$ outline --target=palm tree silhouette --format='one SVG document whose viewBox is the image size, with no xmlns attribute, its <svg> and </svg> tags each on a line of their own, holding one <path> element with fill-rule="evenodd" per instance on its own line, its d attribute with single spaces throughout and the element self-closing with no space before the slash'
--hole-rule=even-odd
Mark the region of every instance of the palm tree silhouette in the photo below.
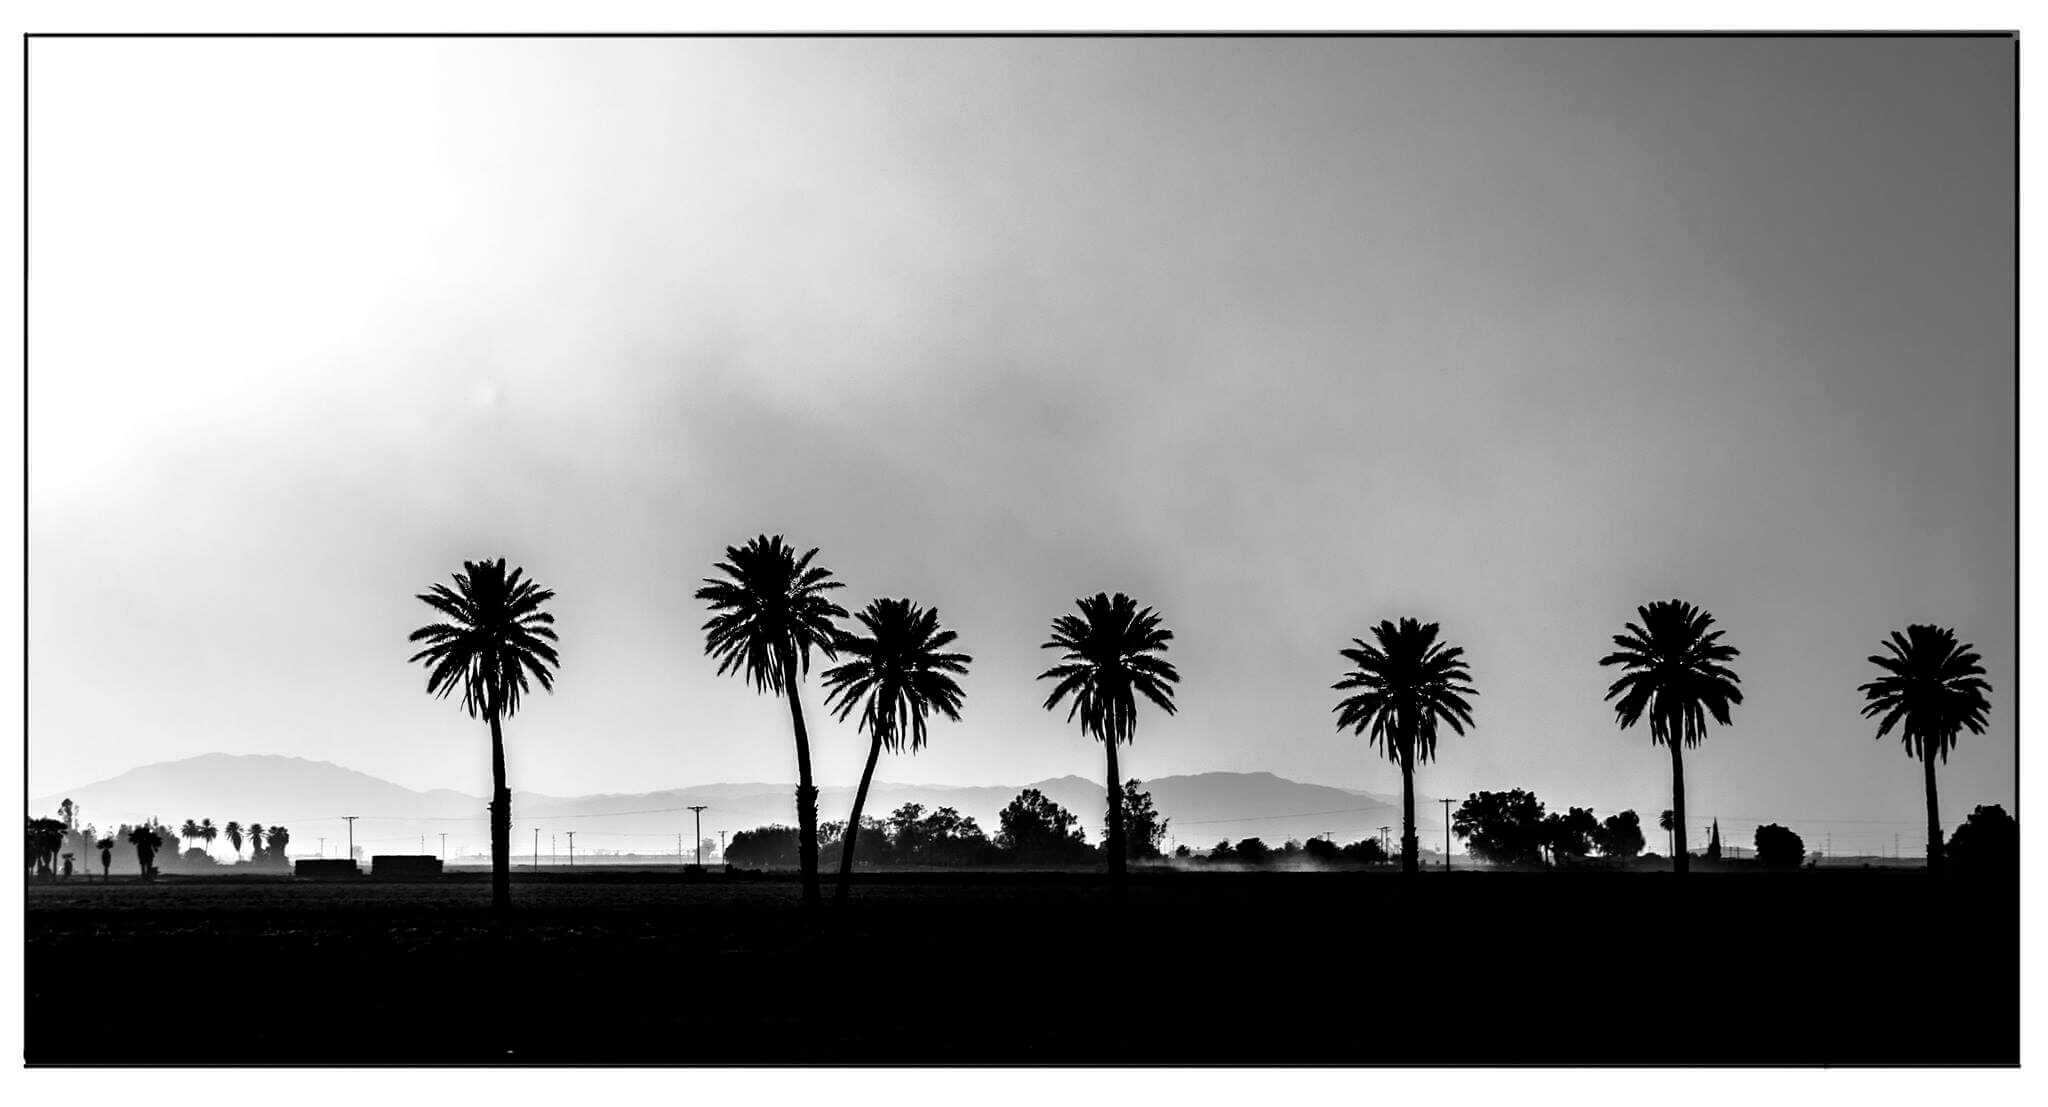
<svg viewBox="0 0 2048 1107">
<path fill-rule="evenodd" d="M 1417 873 L 1419 848 L 1415 828 L 1414 768 L 1416 763 L 1434 758 L 1439 720 L 1461 736 L 1473 722 L 1467 696 L 1476 696 L 1462 648 L 1438 641 L 1439 625 L 1405 617 L 1397 624 L 1384 620 L 1371 629 L 1378 645 L 1354 638 L 1356 646 L 1339 652 L 1356 666 L 1332 689 L 1360 691 L 1338 702 L 1338 730 L 1352 727 L 1354 734 L 1369 734 L 1369 742 L 1400 768 L 1403 781 L 1402 867 L 1405 874 Z"/>
<path fill-rule="evenodd" d="M 1676 840 L 1671 836 L 1674 829 L 1674 811 L 1668 808 L 1661 811 L 1658 822 L 1659 828 L 1667 831 L 1667 852 L 1672 851 L 1672 843 Z"/>
<path fill-rule="evenodd" d="M 261 862 L 264 851 L 264 827 L 259 823 L 251 822 L 246 829 L 246 833 L 251 849 L 251 863 Z"/>
<path fill-rule="evenodd" d="M 181 854 L 190 848 L 190 841 L 201 837 L 201 831 L 197 821 L 188 818 L 180 828 L 179 835 L 181 842 Z"/>
<path fill-rule="evenodd" d="M 243 828 L 239 822 L 232 820 L 225 824 L 224 833 L 234 851 L 237 864 L 240 860 L 240 852 L 243 840 Z"/>
<path fill-rule="evenodd" d="M 210 846 L 217 837 L 219 832 L 209 817 L 201 820 L 198 829 L 198 837 L 204 843 L 204 847 L 210 856 Z"/>
<path fill-rule="evenodd" d="M 813 648 L 834 660 L 837 630 L 830 620 L 848 614 L 823 594 L 842 585 L 827 569 L 810 565 L 818 549 L 799 555 L 778 536 L 760 535 L 742 547 L 726 547 L 726 559 L 713 567 L 726 578 L 707 577 L 695 597 L 706 602 L 714 616 L 704 624 L 707 655 L 718 658 L 718 674 L 737 673 L 754 684 L 758 692 L 786 695 L 794 733 L 799 779 L 796 791 L 802 895 L 807 907 L 819 904 L 816 802 L 808 738 L 799 697 L 799 681 L 808 671 Z"/>
<path fill-rule="evenodd" d="M 1982 735 L 1988 722 L 1990 684 L 1981 678 L 1985 671 L 1973 645 L 1958 643 L 1953 629 L 1913 623 L 1903 635 L 1896 631 L 1883 644 L 1891 656 L 1872 655 L 1867 659 L 1888 674 L 1858 687 L 1867 700 L 1861 714 L 1865 717 L 1883 716 L 1876 737 L 1880 740 L 1897 726 L 1906 751 L 1923 763 L 1928 829 L 1928 869 L 1938 873 L 1943 869 L 1943 837 L 1939 820 L 1934 759 L 1938 756 L 1945 762 L 1962 728 Z"/>
<path fill-rule="evenodd" d="M 1600 666 L 1621 665 L 1625 674 L 1610 686 L 1604 699 L 1614 700 L 1618 727 L 1626 730 L 1648 715 L 1653 744 L 1669 746 L 1673 769 L 1672 843 L 1674 872 L 1688 872 L 1682 746 L 1696 746 L 1704 735 L 1709 714 L 1721 726 L 1731 725 L 1730 706 L 1742 703 L 1738 676 L 1724 664 L 1738 656 L 1739 650 L 1720 642 L 1723 631 L 1710 630 L 1714 617 L 1690 603 L 1674 599 L 1638 607 L 1641 623 L 1625 623 L 1625 633 L 1612 638 L 1618 650 L 1600 659 Z"/>
<path fill-rule="evenodd" d="M 1134 740 L 1137 718 L 1137 692 L 1171 715 L 1177 711 L 1173 699 L 1180 676 L 1174 666 L 1159 655 L 1165 653 L 1174 634 L 1161 626 L 1161 617 L 1150 607 L 1140 609 L 1134 599 L 1120 592 L 1113 597 L 1103 593 L 1075 600 L 1081 615 L 1060 615 L 1051 623 L 1051 638 L 1040 647 L 1064 651 L 1061 661 L 1037 678 L 1058 680 L 1043 707 L 1052 711 L 1063 698 L 1072 697 L 1068 721 L 1079 718 L 1082 729 L 1104 744 L 1106 753 L 1106 852 L 1113 893 L 1122 897 L 1126 864 L 1121 780 L 1116 745 Z"/>
<path fill-rule="evenodd" d="M 941 652 L 958 638 L 956 632 L 939 627 L 937 609 L 920 608 L 909 599 L 876 599 L 854 616 L 866 629 L 866 634 L 838 632 L 835 649 L 851 659 L 822 674 L 828 690 L 826 705 L 841 722 L 858 706 L 862 710 L 858 726 L 871 734 L 871 745 L 843 838 L 835 902 L 845 901 L 862 813 L 880 751 L 917 751 L 925 745 L 927 714 L 934 709 L 957 722 L 963 693 L 950 674 L 965 674 L 971 658 L 966 654 Z"/>
<path fill-rule="evenodd" d="M 493 792 L 490 806 L 493 861 L 492 898 L 494 911 L 509 912 L 510 792 L 507 779 L 501 723 L 515 714 L 531 677 L 550 693 L 559 663 L 552 615 L 541 608 L 556 594 L 523 577 L 522 567 L 507 572 L 505 559 L 469 562 L 454 576 L 455 588 L 439 583 L 416 597 L 445 618 L 414 631 L 407 640 L 427 645 L 409 659 L 428 668 L 427 693 L 443 699 L 460 687 L 464 711 L 487 722 L 491 733 Z M 273 847 L 279 829 L 273 827 Z"/>
</svg>

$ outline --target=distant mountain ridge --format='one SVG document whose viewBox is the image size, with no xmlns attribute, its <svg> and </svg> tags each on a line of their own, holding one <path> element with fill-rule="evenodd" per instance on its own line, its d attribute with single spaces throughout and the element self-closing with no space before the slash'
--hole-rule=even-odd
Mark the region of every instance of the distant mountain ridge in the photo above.
<svg viewBox="0 0 2048 1107">
<path fill-rule="evenodd" d="M 418 791 L 334 763 L 278 755 L 210 754 L 138 767 L 111 778 L 31 801 L 31 813 L 49 813 L 65 797 L 80 805 L 84 819 L 106 827 L 151 817 L 175 825 L 187 818 L 289 825 L 295 852 L 312 850 L 321 835 L 332 845 L 347 836 L 346 815 L 356 815 L 355 842 L 373 852 L 438 852 L 441 834 L 447 834 L 451 855 L 483 850 L 488 835 L 484 799 L 447 789 Z M 671 853 L 691 828 L 690 804 L 703 804 L 706 836 L 795 820 L 792 784 L 725 782 L 633 793 L 607 793 L 570 797 L 514 792 L 514 854 L 533 849 L 536 829 L 542 838 L 575 830 L 579 852 Z M 1401 820 L 1398 797 L 1294 781 L 1269 773 L 1212 772 L 1161 777 L 1145 781 L 1175 840 L 1204 850 L 1223 838 L 1261 837 L 1274 842 L 1329 832 L 1345 842 L 1370 836 Z M 874 781 L 866 810 L 880 818 L 905 803 L 953 807 L 994 835 L 998 812 L 1023 788 L 1034 788 L 1079 815 L 1090 840 L 1100 840 L 1104 794 L 1101 781 L 1072 775 L 1015 785 L 921 785 Z M 852 787 L 833 786 L 820 789 L 820 818 L 842 820 L 852 803 Z M 1418 810 L 1418 834 L 1441 837 L 1441 822 Z M 215 850 L 225 858 L 226 844 L 217 840 Z"/>
</svg>

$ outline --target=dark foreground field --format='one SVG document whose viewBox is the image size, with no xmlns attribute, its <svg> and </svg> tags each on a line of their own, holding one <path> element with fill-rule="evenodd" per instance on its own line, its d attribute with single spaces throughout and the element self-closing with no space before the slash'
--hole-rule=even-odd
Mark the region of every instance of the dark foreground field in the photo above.
<svg viewBox="0 0 2048 1107">
<path fill-rule="evenodd" d="M 847 910 L 806 915 L 785 879 L 684 883 L 667 873 L 515 876 L 516 920 L 494 928 L 481 875 L 428 884 L 327 885 L 225 878 L 30 887 L 26 920 L 27 1058 L 31 1063 L 1594 1063 L 2009 1064 L 2018 1062 L 2018 899 L 2015 885 L 1932 884 L 1921 873 L 1843 872 L 1666 875 L 1550 874 L 1168 873 L 1136 878 L 1128 905 L 1112 910 L 1096 876 L 957 873 L 868 877 Z"/>
</svg>

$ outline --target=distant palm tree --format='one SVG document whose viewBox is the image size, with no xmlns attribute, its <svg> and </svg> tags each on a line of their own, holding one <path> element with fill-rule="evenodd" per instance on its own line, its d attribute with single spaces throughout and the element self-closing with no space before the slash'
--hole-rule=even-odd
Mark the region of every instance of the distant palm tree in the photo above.
<svg viewBox="0 0 2048 1107">
<path fill-rule="evenodd" d="M 239 822 L 230 820 L 224 827 L 224 832 L 235 854 L 236 862 L 239 863 L 243 837 L 243 828 Z"/>
<path fill-rule="evenodd" d="M 191 840 L 198 839 L 202 833 L 197 821 L 188 818 L 181 827 L 179 831 L 179 836 L 181 840 L 181 853 L 189 849 Z"/>
<path fill-rule="evenodd" d="M 966 654 L 941 652 L 958 637 L 954 631 L 939 628 L 937 609 L 920 608 L 909 599 L 876 599 L 855 615 L 867 634 L 839 632 L 835 643 L 837 651 L 851 659 L 824 673 L 828 709 L 835 707 L 841 722 L 858 706 L 861 710 L 859 726 L 871 735 L 870 749 L 843 836 L 835 901 L 843 902 L 847 896 L 859 825 L 878 756 L 885 747 L 893 753 L 907 747 L 913 754 L 925 745 L 927 714 L 934 709 L 957 722 L 963 693 L 950 674 L 965 674 L 971 658 Z"/>
<path fill-rule="evenodd" d="M 1867 658 L 1888 675 L 1858 687 L 1867 700 L 1862 712 L 1864 718 L 1882 716 L 1876 736 L 1880 740 L 1897 726 L 1906 751 L 1923 763 L 1928 831 L 1928 868 L 1937 873 L 1943 869 L 1943 838 L 1937 804 L 1935 757 L 1945 761 L 1962 728 L 1982 735 L 1988 722 L 1990 684 L 1981 678 L 1986 671 L 1973 645 L 1958 643 L 1953 629 L 1913 623 L 1903 635 L 1895 631 L 1883 644 L 1891 655 Z"/>
<path fill-rule="evenodd" d="M 152 878 L 155 872 L 154 860 L 156 853 L 164 843 L 164 839 L 154 824 L 147 824 L 133 827 L 126 837 L 134 847 L 137 854 L 138 865 L 142 878 L 146 880 Z"/>
<path fill-rule="evenodd" d="M 264 848 L 264 827 L 259 823 L 251 823 L 246 827 L 246 832 L 251 848 L 251 859 L 252 863 L 260 862 L 263 858 Z"/>
<path fill-rule="evenodd" d="M 204 847 L 210 856 L 210 849 L 212 842 L 216 840 L 219 831 L 210 818 L 202 819 L 198 827 L 200 840 L 204 843 Z"/>
<path fill-rule="evenodd" d="M 439 583 L 417 597 L 446 619 L 414 630 L 408 641 L 427 645 L 408 660 L 425 664 L 429 672 L 427 692 L 441 699 L 460 687 L 463 707 L 473 718 L 481 716 L 490 726 L 493 786 L 490 808 L 493 861 L 492 899 L 494 911 L 510 910 L 509 878 L 511 795 L 506 776 L 502 722 L 516 714 L 530 677 L 551 693 L 558 660 L 553 616 L 541 607 L 556 594 L 523 577 L 522 567 L 507 572 L 503 558 L 493 561 L 465 562 L 463 571 L 454 574 L 455 588 Z"/>
<path fill-rule="evenodd" d="M 1674 840 L 1671 835 L 1675 825 L 1673 809 L 1666 808 L 1660 814 L 1658 826 L 1667 832 L 1667 852 L 1671 852 Z"/>
<path fill-rule="evenodd" d="M 1372 629 L 1377 646 L 1355 638 L 1355 647 L 1339 651 L 1357 667 L 1333 686 L 1334 690 L 1360 690 L 1337 703 L 1338 729 L 1352 728 L 1355 734 L 1368 734 L 1369 742 L 1400 768 L 1403 781 L 1402 867 L 1405 874 L 1419 871 L 1419 846 L 1415 830 L 1414 768 L 1417 762 L 1433 759 L 1440 721 L 1461 736 L 1473 722 L 1467 697 L 1476 696 L 1462 648 L 1438 641 L 1439 625 L 1403 617 L 1398 624 L 1384 620 Z"/>
<path fill-rule="evenodd" d="M 1708 715 L 1721 725 L 1731 725 L 1731 707 L 1742 702 L 1738 676 L 1724 664 L 1738 656 L 1740 651 L 1720 642 L 1723 631 L 1710 630 L 1714 617 L 1690 603 L 1674 599 L 1638 607 L 1641 623 L 1625 623 L 1625 633 L 1612 638 L 1618 650 L 1600 659 L 1600 666 L 1620 665 L 1625 673 L 1609 687 L 1605 699 L 1614 700 L 1618 726 L 1625 731 L 1647 715 L 1653 743 L 1669 746 L 1673 770 L 1672 844 L 1674 872 L 1688 872 L 1682 746 L 1696 746 L 1704 736 Z"/>
<path fill-rule="evenodd" d="M 719 660 L 718 674 L 736 673 L 756 686 L 756 691 L 786 696 L 791 717 L 798 765 L 797 803 L 799 860 L 804 904 L 818 905 L 817 791 L 813 783 L 809 743 L 799 696 L 799 681 L 808 671 L 813 648 L 834 660 L 836 629 L 831 621 L 848 613 L 825 597 L 825 592 L 842 586 L 827 569 L 811 565 L 816 547 L 800 556 L 778 536 L 760 535 L 742 547 L 726 547 L 726 559 L 713 567 L 725 578 L 706 578 L 695 598 L 706 602 L 713 614 L 705 624 L 706 654 Z"/>
<path fill-rule="evenodd" d="M 1061 615 L 1051 622 L 1051 637 L 1041 648 L 1063 650 L 1062 661 L 1037 677 L 1058 681 L 1043 706 L 1049 711 L 1070 696 L 1069 723 L 1078 717 L 1083 730 L 1104 744 L 1106 755 L 1106 854 L 1112 890 L 1122 897 L 1126 863 L 1123 817 L 1123 791 L 1117 756 L 1117 744 L 1134 741 L 1137 719 L 1137 694 L 1142 694 L 1170 716 L 1177 711 L 1173 698 L 1180 678 L 1176 668 L 1163 657 L 1174 634 L 1161 625 L 1161 616 L 1148 606 L 1140 610 L 1135 600 L 1120 592 L 1113 597 L 1104 593 L 1076 600 L 1080 615 Z"/>
</svg>

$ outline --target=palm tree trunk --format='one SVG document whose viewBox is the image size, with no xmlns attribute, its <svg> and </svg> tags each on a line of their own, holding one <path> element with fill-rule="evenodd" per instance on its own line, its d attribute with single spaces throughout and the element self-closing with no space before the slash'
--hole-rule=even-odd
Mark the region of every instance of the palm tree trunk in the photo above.
<svg viewBox="0 0 2048 1107">
<path fill-rule="evenodd" d="M 1401 764 L 1403 779 L 1403 835 L 1401 844 L 1403 873 L 1414 874 L 1419 871 L 1419 845 L 1415 829 L 1415 801 L 1413 783 L 1413 749 L 1404 749 Z"/>
<path fill-rule="evenodd" d="M 1681 746 L 1676 734 L 1669 741 L 1673 765 L 1673 817 L 1672 840 L 1674 873 L 1683 874 L 1689 872 L 1689 860 L 1686 842 L 1685 793 Z"/>
<path fill-rule="evenodd" d="M 510 794 L 508 786 L 501 724 L 494 710 L 488 714 L 492 743 L 493 792 L 490 808 L 492 859 L 492 909 L 499 914 L 509 913 L 511 906 L 509 887 L 510 829 Z"/>
<path fill-rule="evenodd" d="M 1108 777 L 1106 835 L 1105 848 L 1107 852 L 1108 869 L 1113 895 L 1120 900 L 1124 893 L 1125 871 L 1125 857 L 1122 795 L 1115 736 L 1105 736 L 1107 771 Z"/>
<path fill-rule="evenodd" d="M 1931 744 L 1923 743 L 1922 754 L 1926 795 L 1926 808 L 1928 825 L 1927 870 L 1938 875 L 1944 870 L 1943 836 L 1939 819 L 1934 754 Z"/>
<path fill-rule="evenodd" d="M 794 650 L 785 642 L 780 651 L 796 747 L 799 780 L 796 794 L 799 829 L 799 860 L 803 904 L 814 907 L 820 903 L 816 825 L 817 790 L 814 786 L 807 732 L 799 697 L 799 681 Z"/>
<path fill-rule="evenodd" d="M 866 798 L 882 744 L 882 737 L 878 727 L 873 734 L 870 752 L 867 758 L 849 819 L 842 837 L 840 866 L 834 904 L 842 904 L 846 901 L 854 859 L 857 836 Z"/>
</svg>

